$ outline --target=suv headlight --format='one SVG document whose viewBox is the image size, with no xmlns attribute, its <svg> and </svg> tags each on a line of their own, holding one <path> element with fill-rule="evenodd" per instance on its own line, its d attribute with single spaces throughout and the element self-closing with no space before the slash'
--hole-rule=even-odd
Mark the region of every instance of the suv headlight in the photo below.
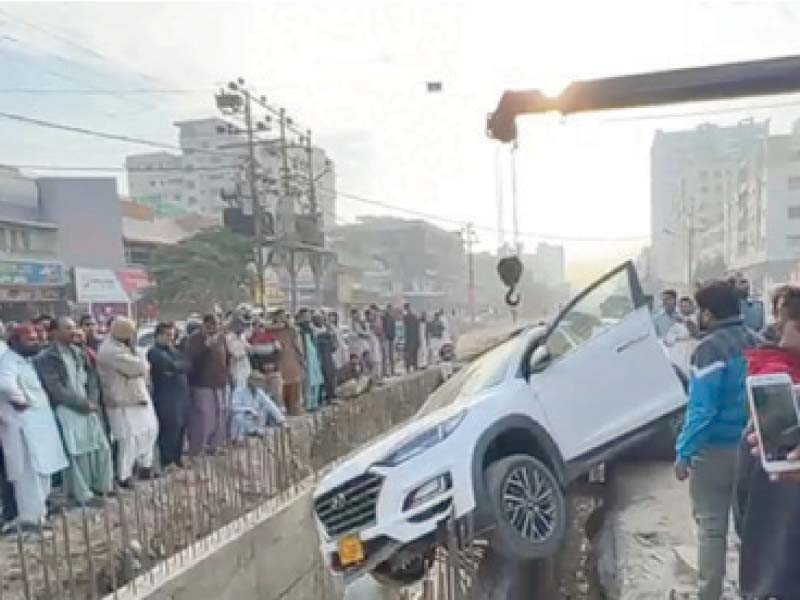
<svg viewBox="0 0 800 600">
<path fill-rule="evenodd" d="M 455 415 L 418 434 L 393 451 L 377 464 L 390 466 L 394 467 L 420 454 L 444 440 L 456 429 L 466 414 L 466 410 Z"/>
</svg>

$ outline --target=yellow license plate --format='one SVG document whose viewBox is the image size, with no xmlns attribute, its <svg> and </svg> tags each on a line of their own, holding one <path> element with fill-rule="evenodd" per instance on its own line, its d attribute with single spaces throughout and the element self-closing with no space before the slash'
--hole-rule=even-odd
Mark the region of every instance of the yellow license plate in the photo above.
<svg viewBox="0 0 800 600">
<path fill-rule="evenodd" d="M 349 535 L 339 540 L 338 545 L 340 565 L 344 567 L 365 561 L 365 550 L 362 542 L 357 535 Z"/>
</svg>

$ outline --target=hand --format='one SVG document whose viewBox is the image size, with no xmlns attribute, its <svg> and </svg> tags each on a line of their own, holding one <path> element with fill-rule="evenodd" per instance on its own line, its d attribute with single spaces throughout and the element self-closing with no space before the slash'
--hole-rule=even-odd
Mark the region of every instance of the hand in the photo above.
<svg viewBox="0 0 800 600">
<path fill-rule="evenodd" d="M 88 401 L 86 401 L 77 405 L 77 410 L 80 414 L 87 415 L 92 413 L 96 411 L 95 405 Z"/>
<path fill-rule="evenodd" d="M 787 482 L 800 483 L 800 466 L 795 470 L 770 474 L 770 480 L 774 482 Z M 748 428 L 749 432 L 746 437 L 746 441 L 751 448 L 750 451 L 752 456 L 761 459 L 761 450 L 758 435 L 753 429 L 752 424 Z M 800 462 L 800 446 L 787 454 L 787 460 Z"/>
<path fill-rule="evenodd" d="M 680 459 L 675 462 L 674 469 L 675 476 L 678 481 L 684 481 L 689 478 L 690 470 L 688 463 Z"/>
</svg>

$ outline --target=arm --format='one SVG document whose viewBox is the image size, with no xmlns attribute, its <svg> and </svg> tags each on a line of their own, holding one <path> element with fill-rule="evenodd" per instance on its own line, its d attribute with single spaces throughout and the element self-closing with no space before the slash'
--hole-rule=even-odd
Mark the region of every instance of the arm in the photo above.
<svg viewBox="0 0 800 600">
<path fill-rule="evenodd" d="M 146 376 L 148 372 L 148 368 L 147 361 L 125 347 L 119 346 L 107 346 L 104 351 L 99 354 L 98 358 L 117 371 L 128 377 Z"/>
<path fill-rule="evenodd" d="M 45 390 L 49 396 L 50 400 L 53 405 L 62 405 L 70 409 L 83 414 L 87 414 L 94 411 L 97 408 L 83 395 L 78 394 L 62 381 L 59 370 L 52 357 L 45 355 L 38 357 L 34 362 L 34 366 Z"/>
<path fill-rule="evenodd" d="M 15 362 L 12 356 L 7 354 L 0 362 L 0 395 L 4 398 L 13 406 L 17 409 L 21 409 L 29 405 L 27 398 L 20 387 L 17 378 L 18 374 Z"/>
<path fill-rule="evenodd" d="M 169 354 L 155 347 L 148 350 L 147 357 L 153 371 L 171 375 L 179 372 L 178 366 Z"/>
<path fill-rule="evenodd" d="M 693 354 L 689 390 L 689 397 L 685 422 L 676 444 L 677 460 L 685 464 L 689 463 L 705 445 L 709 429 L 718 412 L 721 389 L 726 364 L 709 344 L 701 344 Z"/>
</svg>

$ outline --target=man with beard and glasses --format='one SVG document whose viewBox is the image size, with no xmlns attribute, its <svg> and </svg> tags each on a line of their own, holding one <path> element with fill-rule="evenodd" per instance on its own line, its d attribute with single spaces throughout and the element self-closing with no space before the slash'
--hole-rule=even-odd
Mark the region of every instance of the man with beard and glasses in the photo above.
<svg viewBox="0 0 800 600">
<path fill-rule="evenodd" d="M 47 395 L 32 364 L 32 359 L 40 350 L 40 335 L 34 326 L 26 324 L 15 327 L 8 340 L 9 348 L 0 359 L 0 442 L 3 448 L 7 478 L 13 484 L 18 514 L 15 520 L 5 526 L 5 530 L 39 531 L 44 524 L 47 513 L 47 500 L 50 493 L 52 475 L 68 467 L 56 421 Z"/>
</svg>

